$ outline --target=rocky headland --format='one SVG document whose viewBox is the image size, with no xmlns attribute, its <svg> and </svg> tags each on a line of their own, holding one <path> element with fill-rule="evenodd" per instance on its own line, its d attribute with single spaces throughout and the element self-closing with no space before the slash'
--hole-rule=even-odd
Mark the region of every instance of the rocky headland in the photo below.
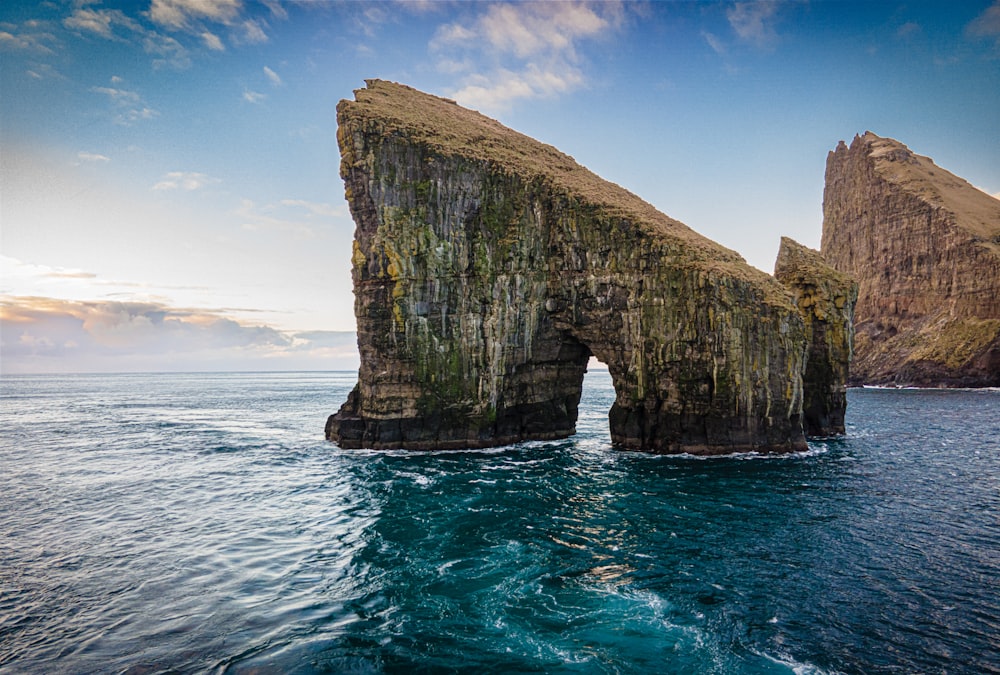
<svg viewBox="0 0 1000 675">
<path fill-rule="evenodd" d="M 843 141 L 827 158 L 821 254 L 831 266 L 854 277 L 860 286 L 855 316 L 855 352 L 849 380 L 851 384 L 878 384 L 902 386 L 1000 386 L 1000 202 L 896 141 L 867 132 L 855 138 L 849 148 Z"/>
<path fill-rule="evenodd" d="M 622 188 L 598 177 L 564 154 L 451 101 L 388 82 L 373 80 L 337 107 L 341 171 L 356 227 L 352 270 L 361 365 L 357 385 L 339 411 L 328 419 L 326 435 L 344 448 L 466 448 L 573 435 L 584 374 L 592 355 L 608 366 L 617 396 L 608 417 L 615 445 L 649 451 L 713 454 L 747 451 L 792 451 L 806 448 L 802 418 L 807 337 L 802 317 L 788 290 L 774 278 L 747 265 L 739 255 L 703 237 Z"/>
</svg>

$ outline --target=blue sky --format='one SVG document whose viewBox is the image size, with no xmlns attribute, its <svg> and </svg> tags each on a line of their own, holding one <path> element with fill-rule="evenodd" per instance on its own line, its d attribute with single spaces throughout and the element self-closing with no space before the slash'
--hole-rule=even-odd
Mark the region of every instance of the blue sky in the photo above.
<svg viewBox="0 0 1000 675">
<path fill-rule="evenodd" d="M 1000 192 L 1000 0 L 972 2 L 389 2 L 296 2 L 225 0 L 155 0 L 139 2 L 6 2 L 0 5 L 0 222 L 2 341 L 0 368 L 4 373 L 110 370 L 345 369 L 357 365 L 349 258 L 353 229 L 338 172 L 334 106 L 369 78 L 389 79 L 455 99 L 570 154 L 587 167 L 770 271 L 782 234 L 818 248 L 821 233 L 823 175 L 827 151 L 867 129 L 894 138 L 993 195 Z"/>
</svg>

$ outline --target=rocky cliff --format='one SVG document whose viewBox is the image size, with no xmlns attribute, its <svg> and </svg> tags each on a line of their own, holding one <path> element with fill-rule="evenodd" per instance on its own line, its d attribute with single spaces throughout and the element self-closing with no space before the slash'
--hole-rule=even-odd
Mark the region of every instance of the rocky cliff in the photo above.
<svg viewBox="0 0 1000 675">
<path fill-rule="evenodd" d="M 801 419 L 804 325 L 786 290 L 777 281 L 618 186 L 602 180 L 560 152 L 449 101 L 389 82 L 370 81 L 337 109 L 342 178 L 356 227 L 352 269 L 361 364 L 358 385 L 327 425 L 327 437 L 346 448 L 452 448 L 500 445 L 522 440 L 566 437 L 574 432 L 584 373 L 592 354 L 608 366 L 617 394 L 609 416 L 612 439 L 620 446 L 658 452 L 727 453 L 738 451 L 791 451 L 805 448 Z"/>
<path fill-rule="evenodd" d="M 868 132 L 854 139 L 849 149 L 843 142 L 828 155 L 821 254 L 833 267 L 859 280 L 859 294 L 855 320 L 855 355 L 849 381 L 856 383 L 938 386 L 1000 386 L 1000 202 L 934 164 L 929 158 L 914 154 L 904 144 Z"/>
<path fill-rule="evenodd" d="M 852 278 L 835 270 L 826 263 L 819 253 L 802 245 L 787 237 L 782 237 L 774 273 L 775 277 L 789 288 L 804 320 L 807 348 L 804 383 L 803 422 L 807 436 L 825 437 L 845 434 L 846 387 L 852 355 L 854 309 L 858 293 L 858 285 Z"/>
</svg>

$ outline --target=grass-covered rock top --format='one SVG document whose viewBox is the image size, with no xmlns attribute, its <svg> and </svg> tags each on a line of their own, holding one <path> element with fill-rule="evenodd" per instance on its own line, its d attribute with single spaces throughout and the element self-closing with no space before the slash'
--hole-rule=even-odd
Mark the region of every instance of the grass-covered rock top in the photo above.
<svg viewBox="0 0 1000 675">
<path fill-rule="evenodd" d="M 682 252 L 683 264 L 759 285 L 767 302 L 787 306 L 788 301 L 781 287 L 768 275 L 748 265 L 739 254 L 698 233 L 683 223 L 666 215 L 641 198 L 618 185 L 601 178 L 556 148 L 513 130 L 478 112 L 462 107 L 452 100 L 431 95 L 401 84 L 375 79 L 366 81 L 367 88 L 355 90 L 355 101 L 344 100 L 337 108 L 341 121 L 352 121 L 370 132 L 377 129 L 384 135 L 398 134 L 445 156 L 457 156 L 488 164 L 507 173 L 516 174 L 528 181 L 542 179 L 553 190 L 599 210 L 608 218 L 620 220 Z"/>
</svg>

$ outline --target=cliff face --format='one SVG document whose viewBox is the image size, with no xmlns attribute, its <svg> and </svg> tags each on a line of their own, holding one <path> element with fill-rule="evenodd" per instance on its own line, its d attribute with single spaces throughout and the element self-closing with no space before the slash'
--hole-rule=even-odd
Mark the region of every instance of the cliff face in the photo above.
<svg viewBox="0 0 1000 675">
<path fill-rule="evenodd" d="M 904 144 L 869 133 L 855 138 L 849 149 L 842 141 L 827 159 L 822 248 L 823 257 L 837 270 L 850 274 L 860 282 L 855 322 L 855 355 L 850 382 L 929 386 L 1000 386 L 1000 202 L 937 166 L 930 159 L 914 154 Z"/>
<path fill-rule="evenodd" d="M 826 263 L 819 253 L 783 236 L 775 266 L 774 276 L 789 288 L 804 320 L 807 349 L 804 383 L 803 421 L 807 436 L 826 437 L 845 434 L 846 386 L 852 357 L 854 308 L 858 295 L 858 285 L 852 278 L 836 271 Z"/>
<path fill-rule="evenodd" d="M 702 237 L 616 185 L 603 181 L 563 154 L 450 101 L 387 82 L 373 81 L 338 106 L 341 170 L 356 227 L 353 267 L 361 364 L 358 383 L 347 402 L 328 420 L 326 436 L 346 448 L 460 448 L 564 437 L 574 433 L 584 372 L 592 354 L 608 365 L 617 394 L 609 417 L 612 437 L 617 445 L 657 452 L 727 453 L 737 451 L 787 451 L 805 448 L 802 424 L 803 323 L 779 282 L 745 264 L 740 256 Z"/>
</svg>

